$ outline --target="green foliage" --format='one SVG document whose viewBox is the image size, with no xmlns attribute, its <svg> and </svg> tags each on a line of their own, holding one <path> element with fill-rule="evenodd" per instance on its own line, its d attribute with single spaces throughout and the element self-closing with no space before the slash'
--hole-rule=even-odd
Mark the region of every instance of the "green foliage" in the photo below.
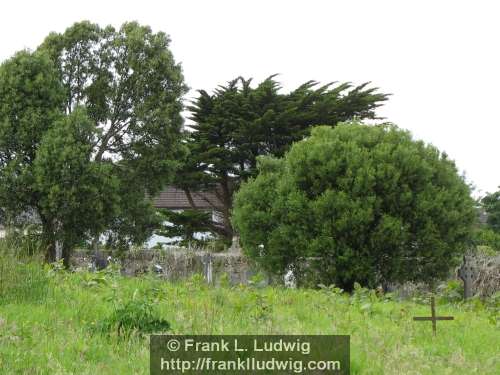
<svg viewBox="0 0 500 375">
<path fill-rule="evenodd" d="M 333 128 L 324 126 L 315 128 L 310 138 L 295 144 L 283 159 L 260 158 L 260 175 L 242 186 L 235 199 L 234 223 L 240 234 L 243 247 L 248 254 L 270 272 L 283 275 L 289 267 L 295 270 L 299 284 L 314 279 L 312 284 L 335 284 L 350 291 L 356 281 L 370 288 L 389 281 L 426 281 L 446 276 L 451 265 L 466 248 L 475 214 L 469 188 L 458 174 L 454 163 L 432 146 L 412 140 L 410 134 L 391 125 L 367 126 L 354 123 L 345 123 Z"/>
<path fill-rule="evenodd" d="M 197 239 L 194 237 L 195 233 L 210 233 L 212 230 L 211 225 L 211 216 L 209 212 L 197 210 L 186 210 L 178 212 L 167 210 L 159 210 L 158 213 L 163 224 L 160 229 L 155 234 L 169 238 L 180 237 L 180 241 L 175 242 L 181 246 L 185 246 L 193 244 L 202 244 L 207 241 Z"/>
<path fill-rule="evenodd" d="M 318 284 L 319 289 L 320 289 L 326 292 L 326 293 L 330 293 L 333 295 L 340 295 L 344 292 L 343 289 L 337 287 L 333 284 L 327 286 L 323 284 Z"/>
<path fill-rule="evenodd" d="M 496 233 L 500 234 L 500 190 L 493 193 L 488 194 L 481 199 L 481 203 L 485 210 L 488 216 L 487 219 L 488 226 Z"/>
<path fill-rule="evenodd" d="M 262 272 L 258 272 L 251 276 L 251 277 L 249 280 L 248 284 L 254 287 L 259 288 L 265 287 L 267 283 L 266 281 L 266 277 Z"/>
<path fill-rule="evenodd" d="M 20 303 L 24 302 L 31 303 L 39 303 L 44 301 L 48 293 L 49 287 L 49 279 L 38 261 L 34 261 L 20 260 L 13 256 L 1 257 L 0 264 L 0 303 Z"/>
<path fill-rule="evenodd" d="M 289 148 L 292 143 L 307 136 L 312 125 L 323 124 L 334 126 L 339 122 L 354 118 L 375 118 L 375 110 L 387 99 L 387 95 L 378 93 L 376 88 L 367 88 L 367 84 L 354 87 L 349 83 L 320 85 L 313 81 L 307 82 L 289 93 L 283 93 L 279 83 L 272 76 L 252 88 L 251 81 L 240 77 L 217 89 L 211 94 L 201 90 L 193 105 L 189 107 L 194 123 L 190 132 L 186 132 L 187 144 L 191 152 L 185 165 L 177 176 L 175 184 L 188 192 L 199 189 L 216 190 L 220 202 L 209 202 L 223 219 L 222 223 L 211 222 L 213 231 L 231 241 L 233 231 L 230 221 L 230 211 L 232 207 L 233 195 L 243 181 L 257 173 L 256 164 L 257 157 L 261 155 L 282 156 Z"/>
<path fill-rule="evenodd" d="M 155 316 L 171 322 L 169 333 L 182 335 L 227 334 L 253 335 L 258 334 L 339 334 L 350 335 L 351 363 L 357 374 L 409 374 L 418 372 L 423 375 L 454 373 L 496 374 L 498 365 L 498 323 L 492 310 L 486 309 L 486 305 L 448 304 L 439 299 L 437 305 L 437 314 L 455 316 L 455 321 L 438 322 L 437 337 L 432 336 L 431 322 L 413 322 L 413 316 L 429 316 L 430 310 L 428 300 L 422 305 L 407 301 L 389 301 L 381 297 L 371 300 L 369 291 L 354 304 L 348 294 L 336 294 L 322 290 L 292 289 L 269 287 L 260 289 L 241 286 L 230 288 L 210 288 L 201 280 L 199 285 L 187 282 L 167 283 L 148 277 L 107 276 L 110 284 L 90 288 L 83 285 L 81 273 L 72 273 L 61 271 L 54 276 L 54 286 L 45 303 L 36 305 L 28 303 L 0 304 L 0 364 L 3 374 L 35 373 L 112 374 L 149 374 L 149 338 L 142 334 L 132 334 L 116 337 L 116 327 L 102 333 L 92 328 L 134 299 L 133 294 L 137 290 L 135 300 L 140 301 L 147 296 L 154 301 Z M 159 294 L 170 298 L 155 298 Z M 111 295 L 111 284 L 116 284 Z"/>
<path fill-rule="evenodd" d="M 58 79 L 57 71 L 48 57 L 44 54 L 21 51 L 0 65 L 0 205 L 5 212 L 5 218 L 9 224 L 14 224 L 20 213 L 29 212 L 36 207 L 42 195 L 33 188 L 35 181 L 33 165 L 39 146 L 46 131 L 50 129 L 54 122 L 62 118 L 63 89 L 61 83 Z"/>
<path fill-rule="evenodd" d="M 10 239 L 0 239 L 0 304 L 19 303 L 35 304 L 46 301 L 49 288 L 49 278 L 45 270 L 41 267 L 40 260 L 35 257 L 32 257 L 26 249 L 14 247 L 24 245 L 27 243 L 16 243 Z"/>
<path fill-rule="evenodd" d="M 61 34 L 51 33 L 38 49 L 47 52 L 56 65 L 65 88 L 65 110 L 70 112 L 80 105 L 85 105 L 90 119 L 96 124 L 99 134 L 94 143 L 95 161 L 114 160 L 123 173 L 118 175 L 136 188 L 140 186 L 152 192 L 162 189 L 167 176 L 171 176 L 182 152 L 178 141 L 182 120 L 180 113 L 182 109 L 181 97 L 186 91 L 180 65 L 176 63 L 169 48 L 170 40 L 163 32 L 153 33 L 151 29 L 134 22 L 124 23 L 118 31 L 110 26 L 103 28 L 85 21 L 73 25 Z M 131 184 L 138 179 L 141 184 Z"/>
<path fill-rule="evenodd" d="M 255 324 L 260 326 L 264 326 L 272 324 L 273 307 L 268 301 L 265 295 L 256 291 L 253 291 L 250 296 L 250 315 Z"/>
<path fill-rule="evenodd" d="M 42 237 L 40 231 L 40 226 L 36 224 L 27 224 L 14 227 L 8 228 L 4 238 L 0 239 L 0 252 L 6 252 L 10 254 L 13 254 L 21 258 L 37 257 L 41 255 L 42 243 Z"/>
<path fill-rule="evenodd" d="M 497 321 L 496 323 L 500 325 L 500 315 L 499 317 L 500 309 L 500 291 L 498 291 L 485 301 L 485 303 L 486 307 L 490 309 L 492 311 L 496 311 L 496 317 Z"/>
<path fill-rule="evenodd" d="M 225 272 L 219 277 L 218 282 L 218 286 L 221 288 L 230 288 L 231 284 L 231 282 L 230 277 L 228 273 Z"/>
<path fill-rule="evenodd" d="M 358 308 L 361 313 L 365 314 L 370 314 L 374 313 L 373 306 L 379 301 L 379 297 L 375 290 L 362 287 L 359 283 L 354 283 L 354 288 L 352 294 L 350 298 L 350 303 Z"/>
<path fill-rule="evenodd" d="M 493 230 L 494 229 L 479 227 L 474 232 L 474 242 L 476 246 L 484 252 L 491 254 L 489 255 L 494 255 L 500 251 L 500 233 Z"/>
<path fill-rule="evenodd" d="M 153 33 L 151 29 L 134 22 L 126 23 L 118 30 L 110 26 L 103 28 L 89 22 L 75 23 L 63 33 L 51 33 L 35 53 L 21 51 L 0 66 L 0 204 L 2 215 L 12 225 L 26 213 L 40 219 L 48 260 L 54 260 L 56 243 L 61 243 L 66 263 L 74 245 L 106 233 L 108 243 L 123 248 L 142 242 L 151 235 L 158 222 L 150 198 L 170 181 L 186 150 L 180 143 L 182 97 L 186 90 L 180 65 L 176 63 L 169 49 L 170 39 L 163 33 Z"/>
<path fill-rule="evenodd" d="M 463 301 L 464 295 L 463 282 L 459 280 L 450 280 L 447 282 L 442 284 L 437 287 L 437 292 L 441 300 L 445 301 L 448 303 L 454 303 Z"/>
<path fill-rule="evenodd" d="M 73 247 L 88 233 L 101 233 L 116 213 L 116 206 L 118 202 L 117 189 L 118 181 L 112 173 L 112 167 L 110 163 L 96 163 L 92 161 L 92 147 L 91 143 L 96 133 L 96 129 L 82 108 L 76 108 L 72 113 L 54 124 L 44 135 L 33 165 L 35 180 L 34 188 L 38 191 L 41 197 L 38 203 L 39 212 L 42 217 L 50 218 L 60 224 L 55 237 L 64 242 L 65 247 Z"/>
<path fill-rule="evenodd" d="M 87 287 L 94 287 L 108 284 L 108 281 L 106 277 L 102 275 L 96 275 L 88 273 L 84 277 L 83 285 Z"/>
<path fill-rule="evenodd" d="M 134 22 L 126 23 L 118 30 L 110 26 L 103 28 L 88 22 L 75 23 L 63 33 L 49 35 L 39 49 L 47 52 L 56 65 L 65 88 L 65 110 L 71 113 L 78 105 L 85 105 L 90 119 L 96 126 L 97 132 L 92 141 L 93 162 L 106 165 L 108 175 L 117 181 L 118 187 L 113 191 L 116 203 L 114 214 L 107 227 L 108 245 L 121 248 L 143 242 L 158 224 L 155 213 L 149 200 L 145 199 L 145 192 L 153 197 L 171 178 L 184 151 L 179 142 L 182 119 L 180 112 L 182 108 L 181 97 L 186 91 L 180 65 L 176 63 L 169 48 L 170 39 L 163 32 L 153 33 L 149 27 L 140 25 Z"/>
<path fill-rule="evenodd" d="M 109 334 L 114 332 L 121 336 L 127 337 L 133 333 L 137 333 L 141 335 L 155 333 L 167 332 L 170 328 L 170 323 L 164 319 L 160 318 L 155 307 L 155 301 L 148 295 L 139 298 L 135 293 L 133 298 L 116 306 L 112 314 L 101 321 L 97 326 L 98 330 L 105 334 Z"/>
</svg>

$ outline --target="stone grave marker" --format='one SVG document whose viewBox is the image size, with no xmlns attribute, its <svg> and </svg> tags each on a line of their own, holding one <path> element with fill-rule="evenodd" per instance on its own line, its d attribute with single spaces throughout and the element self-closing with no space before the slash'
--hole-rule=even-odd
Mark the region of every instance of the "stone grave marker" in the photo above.
<svg viewBox="0 0 500 375">
<path fill-rule="evenodd" d="M 475 278 L 476 280 L 477 273 L 470 257 L 464 256 L 462 265 L 458 271 L 458 276 L 463 280 L 464 284 L 464 300 L 472 297 L 474 293 L 473 289 L 473 285 Z"/>
<path fill-rule="evenodd" d="M 212 254 L 208 252 L 202 257 L 202 258 L 204 277 L 208 284 L 211 284 L 213 281 L 213 271 Z"/>
</svg>

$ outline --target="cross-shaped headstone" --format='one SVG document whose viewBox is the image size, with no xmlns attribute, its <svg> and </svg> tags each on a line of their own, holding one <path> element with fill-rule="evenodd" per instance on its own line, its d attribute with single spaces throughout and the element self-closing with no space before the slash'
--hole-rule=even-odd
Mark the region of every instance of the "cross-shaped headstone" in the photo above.
<svg viewBox="0 0 500 375">
<path fill-rule="evenodd" d="M 476 277 L 476 272 L 473 266 L 471 261 L 468 257 L 464 256 L 462 265 L 458 271 L 458 276 L 463 280 L 464 284 L 464 299 L 472 298 L 473 294 L 473 284 Z"/>
<path fill-rule="evenodd" d="M 436 322 L 439 320 L 452 320 L 455 318 L 451 316 L 445 316 L 439 317 L 441 316 L 436 316 L 435 307 L 435 300 L 434 296 L 431 296 L 431 317 L 414 317 L 413 320 L 416 321 L 432 321 L 433 333 L 435 337 L 436 333 Z"/>
</svg>

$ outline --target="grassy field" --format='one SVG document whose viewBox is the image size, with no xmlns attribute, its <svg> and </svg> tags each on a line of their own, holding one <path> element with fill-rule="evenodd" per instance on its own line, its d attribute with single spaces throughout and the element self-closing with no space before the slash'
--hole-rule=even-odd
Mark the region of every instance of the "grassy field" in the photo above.
<svg viewBox="0 0 500 375">
<path fill-rule="evenodd" d="M 437 314 L 455 316 L 455 321 L 438 322 L 438 335 L 433 338 L 430 322 L 413 322 L 412 316 L 430 315 L 426 299 L 403 302 L 394 302 L 390 296 L 377 296 L 375 292 L 359 289 L 351 296 L 339 293 L 337 289 L 307 290 L 244 286 L 207 287 L 198 275 L 187 281 L 176 283 L 166 283 L 153 276 L 126 279 L 113 272 L 92 274 L 84 272 L 70 273 L 59 270 L 45 270 L 25 285 L 19 283 L 16 290 L 4 294 L 0 306 L 0 370 L 3 374 L 147 374 L 149 370 L 149 338 L 132 329 L 119 335 L 116 330 L 117 322 L 127 322 L 127 317 L 134 317 L 146 330 L 152 318 L 167 320 L 170 324 L 170 333 L 183 334 L 351 334 L 351 374 L 500 374 L 500 330 L 495 310 L 486 307 L 478 301 L 466 304 L 450 304 L 438 299 Z M 46 287 L 32 288 L 35 283 Z"/>
</svg>

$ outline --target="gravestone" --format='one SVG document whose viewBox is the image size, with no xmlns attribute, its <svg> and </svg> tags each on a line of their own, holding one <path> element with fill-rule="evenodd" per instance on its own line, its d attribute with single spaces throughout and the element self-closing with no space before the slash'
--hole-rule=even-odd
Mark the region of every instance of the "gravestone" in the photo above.
<svg viewBox="0 0 500 375">
<path fill-rule="evenodd" d="M 472 298 L 473 294 L 473 285 L 475 278 L 476 280 L 477 273 L 473 264 L 471 257 L 464 256 L 462 265 L 458 271 L 458 276 L 463 280 L 464 284 L 464 299 Z"/>
<path fill-rule="evenodd" d="M 450 316 L 438 316 L 436 315 L 435 306 L 435 297 L 431 295 L 431 317 L 414 317 L 413 320 L 416 321 L 431 321 L 432 323 L 433 335 L 436 336 L 436 322 L 440 320 L 454 320 L 454 317 Z"/>
<path fill-rule="evenodd" d="M 62 242 L 58 240 L 58 241 L 55 242 L 55 261 L 60 261 L 62 258 Z"/>
<path fill-rule="evenodd" d="M 203 269 L 204 277 L 208 284 L 211 284 L 213 280 L 213 271 L 212 254 L 208 252 L 202 257 Z"/>
<path fill-rule="evenodd" d="M 239 242 L 239 236 L 235 235 L 232 239 L 232 243 L 228 250 L 233 253 L 237 253 L 241 252 L 241 248 Z"/>
<path fill-rule="evenodd" d="M 297 287 L 295 275 L 293 270 L 289 268 L 288 268 L 284 276 L 283 275 L 283 279 L 285 287 L 294 289 Z"/>
<path fill-rule="evenodd" d="M 92 258 L 92 262 L 94 270 L 102 270 L 106 268 L 108 266 L 109 262 L 108 258 L 101 252 L 98 250 L 96 250 Z"/>
</svg>

